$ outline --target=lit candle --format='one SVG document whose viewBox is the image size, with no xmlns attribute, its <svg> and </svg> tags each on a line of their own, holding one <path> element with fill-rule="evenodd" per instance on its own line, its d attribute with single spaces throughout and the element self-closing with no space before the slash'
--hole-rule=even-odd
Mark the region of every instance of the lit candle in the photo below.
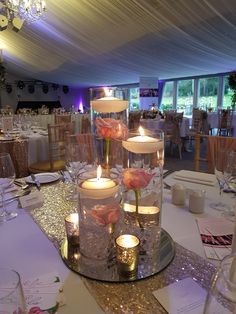
<svg viewBox="0 0 236 314">
<path fill-rule="evenodd" d="M 116 239 L 116 241 L 117 255 L 116 253 L 119 270 L 124 273 L 126 273 L 133 272 L 137 270 L 138 262 L 138 249 L 140 241 L 139 240 L 136 236 L 128 234 L 123 234 Z"/>
<path fill-rule="evenodd" d="M 122 141 L 122 146 L 127 150 L 134 153 L 153 153 L 158 151 L 159 150 L 163 149 L 164 145 L 163 141 L 155 138 L 154 137 L 146 136 L 142 127 L 140 125 L 139 129 L 140 135 L 138 136 L 133 137 L 129 138 L 126 140 Z"/>
<path fill-rule="evenodd" d="M 67 234 L 68 243 L 74 245 L 78 245 L 79 243 L 79 218 L 78 213 L 71 213 L 73 214 L 69 214 L 65 219 L 66 232 Z"/>
<path fill-rule="evenodd" d="M 82 194 L 92 198 L 100 199 L 113 196 L 118 190 L 118 183 L 113 180 L 109 178 L 105 178 L 101 177 L 102 172 L 100 164 L 97 169 L 97 177 L 95 178 L 88 179 L 82 182 L 79 186 L 79 190 Z"/>
</svg>

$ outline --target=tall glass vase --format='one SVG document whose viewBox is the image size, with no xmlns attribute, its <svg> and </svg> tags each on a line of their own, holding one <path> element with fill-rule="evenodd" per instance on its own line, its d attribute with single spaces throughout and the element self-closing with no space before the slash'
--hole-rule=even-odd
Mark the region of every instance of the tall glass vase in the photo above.
<svg viewBox="0 0 236 314">
<path fill-rule="evenodd" d="M 87 172 L 79 176 L 79 216 L 80 244 L 80 252 L 85 259 L 93 261 L 96 260 L 98 264 L 99 261 L 103 262 L 114 257 L 115 255 L 115 239 L 121 227 L 122 220 L 120 187 L 117 179 L 117 175 L 112 173 L 109 176 L 103 173 L 101 177 L 94 172 Z"/>
<path fill-rule="evenodd" d="M 164 144 L 162 131 L 156 131 L 152 132 L 145 130 L 140 130 L 141 133 L 130 133 L 127 139 L 121 142 L 127 155 L 126 159 L 126 164 L 124 168 L 122 177 L 123 185 L 123 197 L 122 204 L 124 212 L 124 220 L 127 231 L 137 236 L 140 241 L 140 255 L 147 258 L 152 258 L 158 260 L 161 226 L 162 191 L 163 166 L 164 160 Z"/>
<path fill-rule="evenodd" d="M 91 101 L 91 114 L 92 130 L 95 135 L 95 145 L 97 152 L 98 159 L 98 163 L 102 165 L 103 169 L 109 174 L 110 169 L 116 164 L 116 155 L 114 152 L 121 144 L 120 140 L 126 138 L 128 131 L 127 125 L 128 119 L 128 102 L 123 100 L 118 99 L 113 97 L 104 97 L 97 100 Z"/>
</svg>

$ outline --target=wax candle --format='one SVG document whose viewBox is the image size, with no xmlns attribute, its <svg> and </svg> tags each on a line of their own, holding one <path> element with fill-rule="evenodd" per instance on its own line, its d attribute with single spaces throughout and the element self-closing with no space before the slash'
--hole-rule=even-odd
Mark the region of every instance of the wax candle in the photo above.
<svg viewBox="0 0 236 314">
<path fill-rule="evenodd" d="M 123 273 L 127 273 L 136 271 L 137 270 L 138 262 L 138 249 L 140 241 L 139 240 L 136 236 L 128 234 L 124 234 L 119 236 L 116 240 L 116 244 L 117 252 L 116 257 L 117 255 L 117 261 L 119 270 Z"/>
<path fill-rule="evenodd" d="M 126 101 L 116 98 L 108 96 L 107 97 L 103 97 L 97 100 L 93 101 L 91 101 L 91 108 L 97 112 L 105 113 L 116 112 L 120 112 L 127 109 L 128 107 L 128 101 Z"/>
<path fill-rule="evenodd" d="M 164 145 L 163 141 L 159 139 L 145 135 L 143 129 L 140 125 L 139 129 L 140 135 L 138 136 L 131 137 L 126 140 L 122 141 L 122 146 L 127 150 L 134 153 L 139 153 L 143 154 L 148 153 L 153 153 L 158 151 L 159 150 L 163 149 Z"/>
<path fill-rule="evenodd" d="M 97 173 L 97 177 L 95 178 L 88 179 L 84 181 L 79 185 L 79 189 L 80 193 L 89 197 L 94 198 L 100 199 L 113 196 L 118 190 L 118 186 L 117 182 L 109 178 L 105 178 L 101 177 L 101 166 L 98 166 Z"/>
</svg>

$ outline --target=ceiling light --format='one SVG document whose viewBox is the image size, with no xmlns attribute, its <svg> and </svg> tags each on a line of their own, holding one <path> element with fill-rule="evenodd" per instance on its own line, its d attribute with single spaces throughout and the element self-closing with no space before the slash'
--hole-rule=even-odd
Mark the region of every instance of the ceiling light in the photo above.
<svg viewBox="0 0 236 314">
<path fill-rule="evenodd" d="M 46 10 L 46 4 L 45 0 L 0 0 L 0 31 L 5 30 L 11 23 L 13 30 L 18 31 L 22 28 L 24 21 L 28 23 L 34 22 L 42 17 Z"/>
</svg>

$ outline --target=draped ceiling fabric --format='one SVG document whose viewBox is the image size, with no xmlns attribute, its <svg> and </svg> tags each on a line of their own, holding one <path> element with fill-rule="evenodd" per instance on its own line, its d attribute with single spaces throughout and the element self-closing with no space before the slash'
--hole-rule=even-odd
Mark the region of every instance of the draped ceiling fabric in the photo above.
<svg viewBox="0 0 236 314">
<path fill-rule="evenodd" d="M 16 33 L 10 29 L 0 32 L 0 45 L 3 50 L 3 59 L 8 72 L 19 74 L 25 78 L 29 78 L 73 86 L 84 87 L 125 84 L 138 82 L 140 76 L 157 76 L 162 79 L 227 72 L 235 70 L 236 66 L 236 0 L 62 0 L 47 0 L 47 11 L 45 19 L 32 24 L 25 24 L 20 32 Z"/>
</svg>

